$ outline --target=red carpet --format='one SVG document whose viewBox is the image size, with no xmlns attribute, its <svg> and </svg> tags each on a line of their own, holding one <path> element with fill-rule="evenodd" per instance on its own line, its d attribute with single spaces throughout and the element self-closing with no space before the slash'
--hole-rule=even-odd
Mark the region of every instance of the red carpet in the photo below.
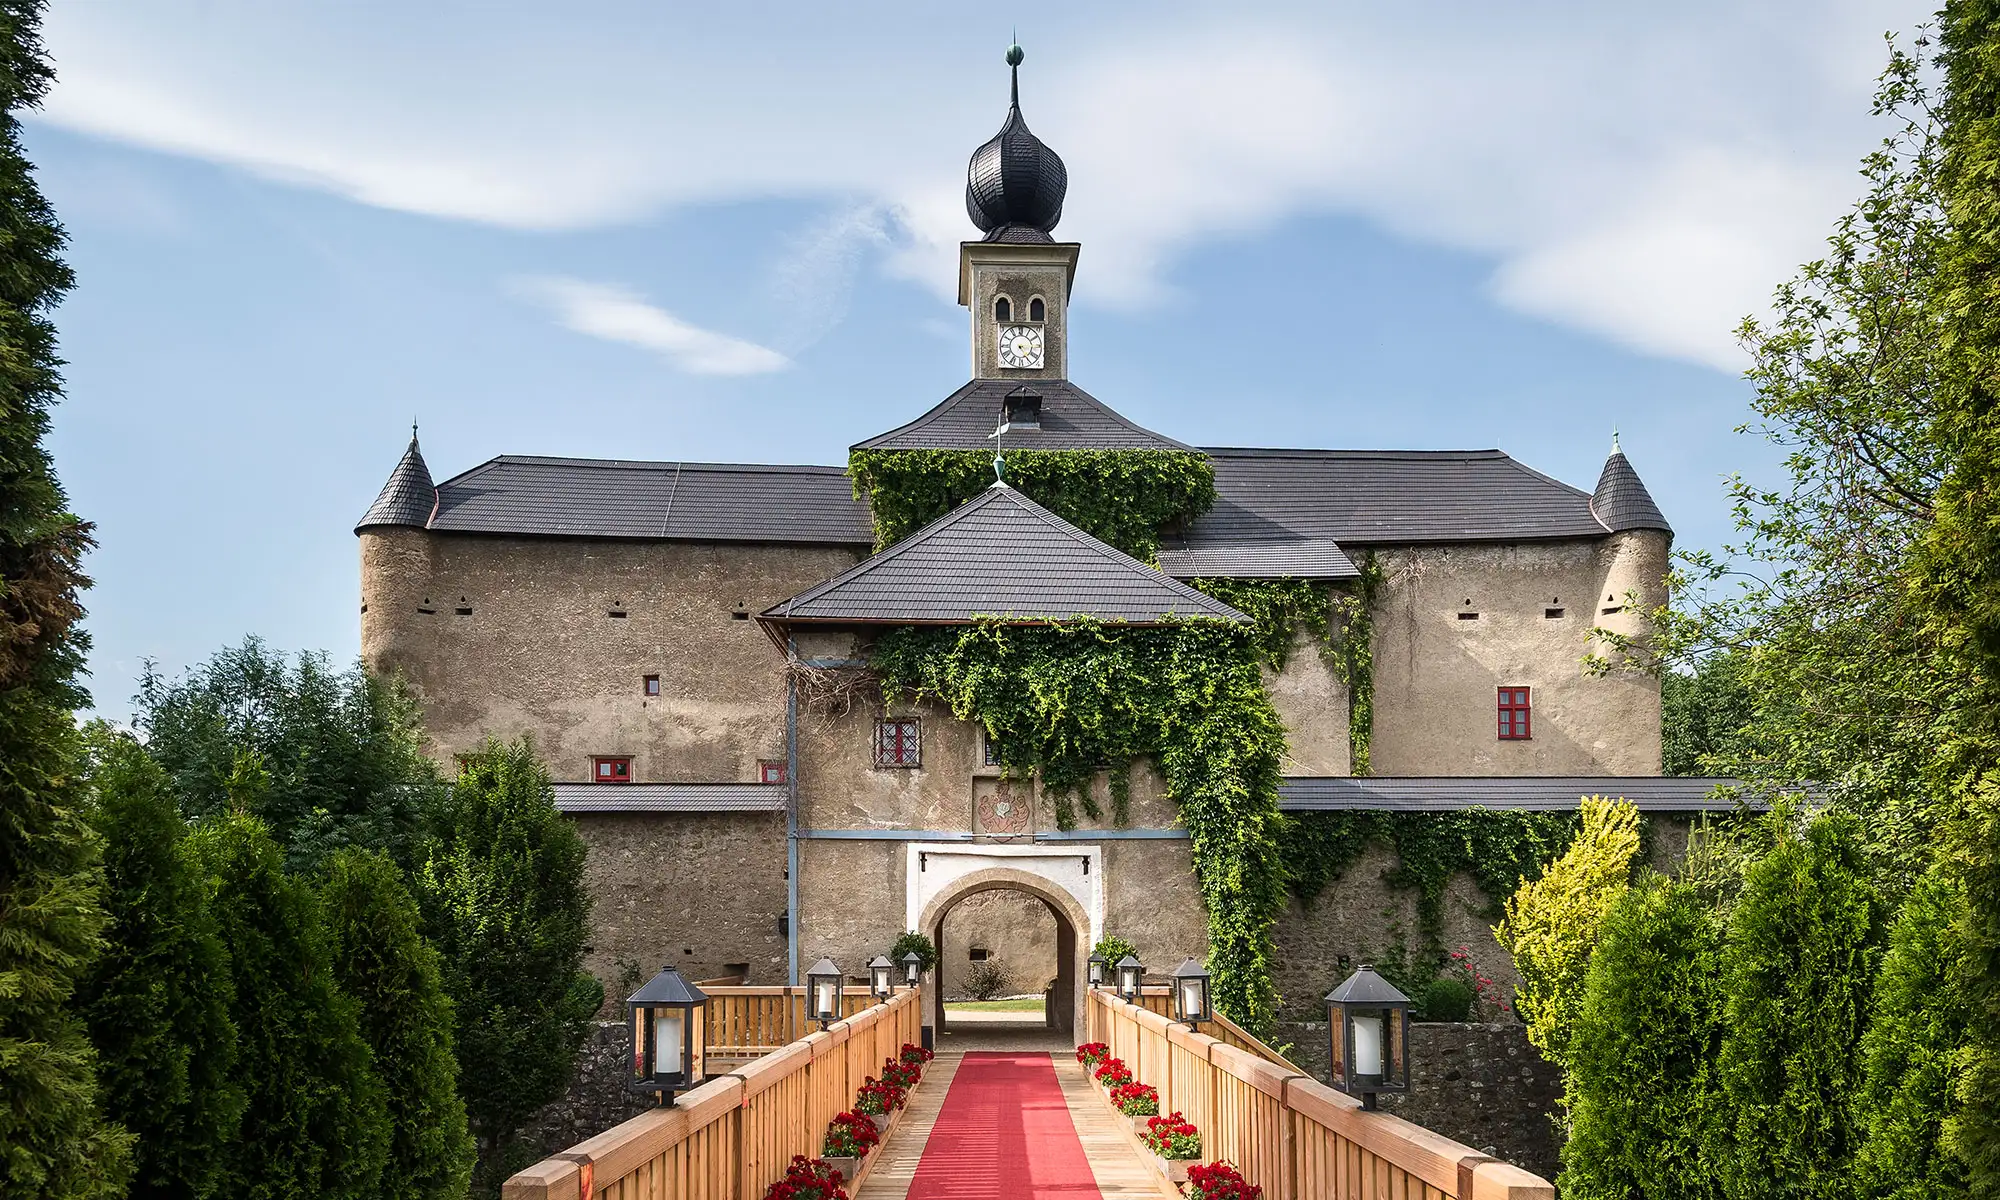
<svg viewBox="0 0 2000 1200">
<path fill-rule="evenodd" d="M 963 1056 L 912 1179 L 908 1200 L 1098 1200 L 1099 1195 L 1048 1054 L 972 1052 Z"/>
</svg>

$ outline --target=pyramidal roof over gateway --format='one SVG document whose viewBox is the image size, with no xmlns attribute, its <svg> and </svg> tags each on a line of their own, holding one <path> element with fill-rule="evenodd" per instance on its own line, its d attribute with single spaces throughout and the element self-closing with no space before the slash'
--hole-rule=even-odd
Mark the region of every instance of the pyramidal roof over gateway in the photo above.
<svg viewBox="0 0 2000 1200">
<path fill-rule="evenodd" d="M 963 449 L 991 452 L 1010 400 L 1031 399 L 1040 419 L 1007 425 L 1005 450 L 1195 450 L 1206 455 L 1216 472 L 1217 504 L 1187 529 L 1168 531 L 1159 562 L 1175 576 L 1348 578 L 1356 572 L 1345 546 L 1576 539 L 1634 530 L 1672 531 L 1617 441 L 1593 493 L 1529 469 L 1499 450 L 1401 451 L 1194 447 L 1141 426 L 1053 370 L 1018 378 L 985 369 L 908 422 L 854 443 L 855 451 Z M 413 434 L 411 444 L 355 530 L 400 526 L 466 534 L 872 546 L 868 505 L 855 498 L 843 467 L 603 460 L 510 455 L 497 457 L 434 486 Z M 1066 197 L 1068 168 L 1028 127 L 1020 107 L 1019 46 L 1009 48 L 1010 100 L 1001 129 L 973 152 L 967 166 L 966 210 L 980 237 L 961 251 L 961 303 L 979 306 L 966 287 L 971 254 L 1075 267 L 1077 245 L 1053 241 Z M 1066 335 L 1052 296 L 1048 337 Z M 974 311 L 975 323 L 999 314 Z"/>
</svg>

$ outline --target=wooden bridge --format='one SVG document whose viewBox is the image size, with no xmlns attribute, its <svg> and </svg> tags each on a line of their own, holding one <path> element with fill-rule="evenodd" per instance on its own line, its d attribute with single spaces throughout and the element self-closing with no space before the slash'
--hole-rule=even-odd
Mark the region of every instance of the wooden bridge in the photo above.
<svg viewBox="0 0 2000 1200">
<path fill-rule="evenodd" d="M 811 1029 L 798 988 L 713 987 L 708 990 L 710 1078 L 668 1107 L 648 1111 L 515 1175 L 503 1187 L 503 1200 L 761 1200 L 795 1155 L 817 1156 L 834 1115 L 852 1107 L 858 1087 L 921 1033 L 921 995 L 909 990 L 884 1003 L 849 995 L 847 1018 L 822 1032 Z M 1150 989 L 1136 1004 L 1093 989 L 1087 999 L 1085 1041 L 1102 1041 L 1144 1082 L 1158 1088 L 1161 1112 L 1180 1112 L 1202 1132 L 1201 1162 L 1228 1162 L 1271 1200 L 1553 1200 L 1549 1182 L 1386 1113 L 1372 1110 L 1309 1077 L 1232 1023 L 1219 1018 L 1199 1033 L 1166 1019 L 1166 989 Z M 904 1113 L 867 1160 L 855 1200 L 918 1200 L 946 1196 L 977 1200 L 1173 1197 L 1179 1196 L 1071 1054 L 960 1054 L 944 1051 L 930 1066 Z"/>
</svg>

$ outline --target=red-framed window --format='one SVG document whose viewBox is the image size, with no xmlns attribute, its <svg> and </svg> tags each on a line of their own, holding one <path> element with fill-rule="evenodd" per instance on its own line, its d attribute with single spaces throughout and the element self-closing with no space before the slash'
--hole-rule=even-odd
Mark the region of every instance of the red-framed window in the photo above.
<svg viewBox="0 0 2000 1200">
<path fill-rule="evenodd" d="M 783 785 L 786 781 L 786 764 L 780 761 L 768 760 L 761 760 L 758 764 L 758 783 L 768 785 Z"/>
<path fill-rule="evenodd" d="M 614 784 L 624 784 L 632 781 L 631 762 L 630 757 L 620 756 L 598 756 L 592 758 L 592 780 L 597 783 Z"/>
<path fill-rule="evenodd" d="M 1531 714 L 1530 689 L 1526 687 L 1500 687 L 1498 691 L 1498 739 L 1503 740 L 1529 740 L 1531 736 Z"/>
<path fill-rule="evenodd" d="M 650 674 L 642 676 L 643 695 L 650 697 L 657 697 L 661 695 L 661 687 L 660 676 L 656 674 Z"/>
<path fill-rule="evenodd" d="M 921 766 L 920 722 L 913 718 L 879 720 L 875 726 L 874 749 L 874 762 L 877 767 L 914 768 Z"/>
</svg>

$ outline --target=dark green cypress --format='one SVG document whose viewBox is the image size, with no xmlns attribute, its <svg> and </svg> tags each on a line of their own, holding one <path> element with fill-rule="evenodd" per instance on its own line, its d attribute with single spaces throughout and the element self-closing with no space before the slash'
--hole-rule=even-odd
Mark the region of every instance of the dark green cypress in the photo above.
<svg viewBox="0 0 2000 1200">
<path fill-rule="evenodd" d="M 285 874 L 279 847 L 255 818 L 227 814 L 197 825 L 188 842 L 208 878 L 221 934 L 231 953 L 239 1052 L 236 1074 L 248 1091 L 240 1136 L 223 1165 L 229 1195 L 247 1200 L 368 1200 L 376 1195 L 390 1140 L 384 1085 L 372 1068 L 369 1048 L 359 1033 L 356 1002 L 336 986 L 321 909 L 309 882 Z"/>
<path fill-rule="evenodd" d="M 1726 1000 L 1720 1066 L 1732 1127 L 1722 1165 L 1730 1200 L 1844 1200 L 1850 1194 L 1852 1162 L 1862 1136 L 1851 1103 L 1863 1082 L 1860 1042 L 1870 1008 L 1872 982 L 1883 935 L 1881 904 L 1864 868 L 1856 819 L 1843 813 L 1821 816 L 1800 836 L 1785 834 L 1770 852 L 1749 867 L 1732 919 L 1722 965 Z"/>
<path fill-rule="evenodd" d="M 465 1107 L 458 1093 L 453 1043 L 453 1008 L 443 990 L 438 954 L 421 936 L 419 912 L 395 864 L 383 852 L 348 849 L 329 858 L 321 891 L 335 976 L 342 989 L 360 1005 L 360 1032 L 371 1048 L 375 1070 L 389 1085 L 390 1152 L 378 1195 L 387 1200 L 457 1200 L 465 1196 L 474 1156 Z"/>
<path fill-rule="evenodd" d="M 1622 896 L 1605 919 L 1587 971 L 1584 998 L 1570 1034 L 1565 1099 L 1571 1129 L 1562 1151 L 1561 1193 L 1575 1200 L 1717 1200 L 1724 1195 L 1714 1152 L 1719 1084 L 1715 1065 L 1722 1034 L 1722 999 L 1718 983 L 1724 928 L 1712 905 L 1692 887 L 1656 878 Z"/>
<path fill-rule="evenodd" d="M 468 758 L 455 784 L 432 818 L 432 833 L 423 848 L 417 888 L 427 934 L 442 956 L 447 990 L 456 1007 L 461 1090 L 479 1150 L 477 1188 L 488 1194 L 533 1151 L 517 1144 L 517 1134 L 538 1110 L 564 1093 L 604 991 L 582 965 L 590 903 L 583 879 L 586 849 L 572 822 L 555 809 L 549 774 L 525 739 L 507 746 L 492 740 Z"/>
<path fill-rule="evenodd" d="M 236 1032 L 229 1013 L 233 998 L 228 958 L 205 892 L 203 877 L 183 848 L 185 829 L 164 774 L 133 738 L 94 728 L 93 818 L 105 844 L 110 949 L 97 963 L 82 991 L 83 1010 L 100 1057 L 106 1110 L 137 1136 L 132 1196 L 137 1200 L 197 1200 L 217 1194 L 226 1149 L 235 1138 L 243 1113 L 244 1091 L 231 1075 L 236 1059 Z"/>
<path fill-rule="evenodd" d="M 38 33 L 43 6 L 38 0 L 0 0 L 0 1199 L 109 1196 L 120 1193 L 129 1170 L 129 1137 L 101 1118 L 95 1056 L 73 1002 L 76 985 L 100 950 L 104 920 L 96 842 L 78 809 L 76 736 L 71 711 L 86 701 L 75 680 L 88 642 L 80 629 L 83 556 L 91 543 L 89 527 L 71 514 L 43 442 L 61 384 L 51 311 L 74 281 L 60 254 L 65 238 L 21 149 L 19 114 L 38 105 L 53 77 Z"/>
</svg>

